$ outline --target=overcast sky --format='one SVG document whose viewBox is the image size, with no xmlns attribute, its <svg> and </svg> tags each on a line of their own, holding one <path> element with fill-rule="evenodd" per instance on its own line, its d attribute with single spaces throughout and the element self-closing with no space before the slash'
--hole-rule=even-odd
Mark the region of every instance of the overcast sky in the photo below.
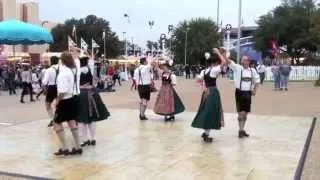
<svg viewBox="0 0 320 180">
<path fill-rule="evenodd" d="M 217 0 L 37 0 L 40 4 L 40 16 L 41 20 L 47 20 L 57 22 L 62 22 L 66 19 L 73 17 L 78 18 L 85 17 L 86 15 L 93 14 L 108 20 L 113 31 L 117 32 L 118 36 L 122 39 L 122 32 L 126 31 L 128 34 L 128 38 L 133 37 L 134 42 L 141 46 L 145 46 L 147 40 L 155 40 L 159 38 L 161 33 L 166 33 L 169 24 L 178 24 L 178 22 L 188 19 L 199 17 L 209 17 L 216 21 L 217 5 Z M 248 26 L 254 25 L 259 16 L 266 13 L 281 3 L 281 0 L 242 0 L 243 4 L 243 20 L 245 25 Z M 233 27 L 237 27 L 238 15 L 238 0 L 220 0 L 220 18 L 224 25 L 230 23 Z M 152 20 L 156 23 L 151 31 L 147 22 Z M 122 16 L 126 13 L 130 16 L 131 24 L 128 24 L 126 19 Z"/>
</svg>

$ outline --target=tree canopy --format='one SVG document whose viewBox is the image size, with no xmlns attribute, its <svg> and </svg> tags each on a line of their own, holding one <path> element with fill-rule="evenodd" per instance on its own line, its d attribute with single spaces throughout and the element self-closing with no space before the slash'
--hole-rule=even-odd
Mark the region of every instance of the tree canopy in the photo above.
<svg viewBox="0 0 320 180">
<path fill-rule="evenodd" d="M 59 24 L 52 29 L 52 34 L 54 39 L 54 43 L 50 47 L 50 51 L 56 52 L 60 52 L 68 49 L 68 36 L 72 37 L 73 26 L 76 26 L 76 31 L 77 39 L 73 39 L 77 44 L 80 48 L 80 39 L 82 38 L 85 40 L 89 47 L 91 47 L 91 39 L 93 38 L 97 43 L 100 46 L 98 55 L 103 54 L 104 50 L 104 41 L 102 37 L 104 30 L 106 33 L 106 57 L 111 58 L 109 57 L 114 57 L 119 56 L 122 46 L 116 33 L 112 31 L 107 20 L 98 17 L 94 15 L 88 15 L 87 17 L 79 19 L 72 18 L 65 21 L 64 24 Z"/>
<path fill-rule="evenodd" d="M 298 61 L 299 58 L 306 55 L 306 54 L 316 52 L 318 49 L 318 45 L 320 42 L 320 12 L 318 7 L 313 0 L 283 0 L 282 4 L 271 11 L 265 15 L 261 16 L 257 22 L 258 26 L 254 36 L 256 48 L 261 51 L 264 52 L 271 48 L 272 41 L 276 42 L 280 48 L 280 51 L 288 54 L 292 59 L 296 59 Z"/>
<path fill-rule="evenodd" d="M 196 18 L 198 19 L 193 19 L 189 21 L 184 21 L 179 23 L 173 31 L 172 37 L 172 50 L 174 54 L 174 62 L 184 64 L 185 48 L 186 32 L 187 34 L 187 64 L 197 64 L 201 63 L 200 61 L 204 55 L 205 52 L 210 50 L 214 47 L 217 47 L 219 44 L 219 34 L 217 31 L 217 27 L 214 21 L 208 18 Z"/>
</svg>

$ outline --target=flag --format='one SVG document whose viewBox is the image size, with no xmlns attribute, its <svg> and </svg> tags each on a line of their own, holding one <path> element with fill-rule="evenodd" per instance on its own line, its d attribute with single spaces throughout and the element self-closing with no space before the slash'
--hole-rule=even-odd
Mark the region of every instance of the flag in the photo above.
<svg viewBox="0 0 320 180">
<path fill-rule="evenodd" d="M 93 38 L 92 40 L 92 48 L 99 48 L 100 47 Z"/>
<path fill-rule="evenodd" d="M 88 46 L 88 45 L 83 39 L 82 37 L 81 40 L 81 51 L 87 52 Z"/>
<path fill-rule="evenodd" d="M 104 40 L 106 36 L 105 30 L 102 35 L 102 40 Z"/>
<path fill-rule="evenodd" d="M 72 32 L 72 37 L 75 38 L 76 36 L 76 26 L 74 24 Z"/>
<path fill-rule="evenodd" d="M 68 47 L 73 47 L 71 46 L 77 47 L 77 44 L 74 42 L 70 36 L 68 36 Z"/>
</svg>

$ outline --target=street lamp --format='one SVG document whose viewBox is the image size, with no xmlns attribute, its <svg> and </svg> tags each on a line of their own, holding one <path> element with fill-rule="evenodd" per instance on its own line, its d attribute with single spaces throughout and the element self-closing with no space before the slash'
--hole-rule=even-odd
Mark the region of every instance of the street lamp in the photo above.
<svg viewBox="0 0 320 180">
<path fill-rule="evenodd" d="M 188 32 L 190 29 L 191 28 L 186 28 L 185 35 L 185 67 L 187 63 L 187 46 L 188 36 Z"/>
<path fill-rule="evenodd" d="M 241 32 L 241 28 L 242 12 L 242 0 L 239 0 L 239 7 L 238 14 L 239 12 L 238 17 L 238 34 L 237 49 L 237 63 L 240 63 L 240 44 Z"/>
<path fill-rule="evenodd" d="M 125 13 L 124 15 L 125 19 L 126 17 L 128 22 L 130 25 L 130 16 L 129 15 Z"/>
<path fill-rule="evenodd" d="M 125 50 L 124 55 L 127 56 L 127 47 L 126 36 L 126 32 L 121 32 L 123 33 L 124 47 L 124 52 Z"/>
</svg>

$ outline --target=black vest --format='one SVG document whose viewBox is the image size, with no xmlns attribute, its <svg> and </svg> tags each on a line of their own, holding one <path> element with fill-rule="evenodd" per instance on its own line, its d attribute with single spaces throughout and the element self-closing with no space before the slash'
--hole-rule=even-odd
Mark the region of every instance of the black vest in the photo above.
<svg viewBox="0 0 320 180">
<path fill-rule="evenodd" d="M 208 87 L 216 87 L 216 78 L 214 78 L 210 77 L 211 69 L 210 69 L 208 73 L 203 72 L 206 74 L 204 74 L 204 78 L 205 86 Z"/>
</svg>

